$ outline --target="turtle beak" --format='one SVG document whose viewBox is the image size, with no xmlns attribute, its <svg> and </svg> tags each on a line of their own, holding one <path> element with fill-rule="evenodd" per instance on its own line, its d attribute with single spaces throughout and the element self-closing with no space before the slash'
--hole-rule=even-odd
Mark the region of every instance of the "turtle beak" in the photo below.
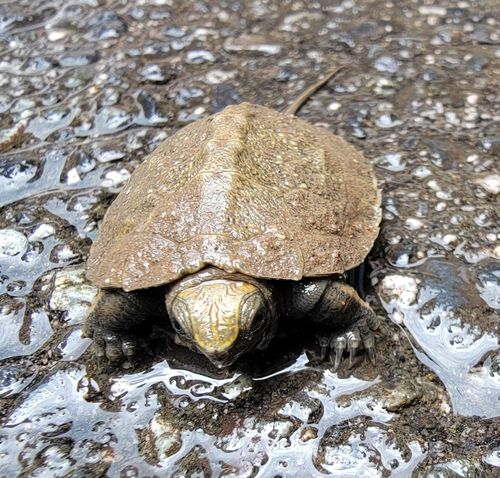
<svg viewBox="0 0 500 478">
<path fill-rule="evenodd" d="M 250 348 L 255 346 L 255 338 L 250 332 L 255 316 L 263 305 L 263 299 L 260 292 L 254 285 L 242 281 L 220 280 L 213 280 L 179 291 L 172 303 L 171 310 L 171 318 L 177 321 L 186 336 L 195 345 L 197 349 L 219 368 L 227 366 L 234 362 L 238 356 Z"/>
<path fill-rule="evenodd" d="M 235 355 L 231 357 L 226 354 L 204 354 L 209 360 L 209 361 L 219 369 L 223 369 L 228 367 L 233 364 L 236 359 Z"/>
<path fill-rule="evenodd" d="M 215 311 L 209 310 L 205 321 L 198 321 L 192 324 L 193 330 L 193 338 L 200 351 L 210 359 L 214 358 L 214 361 L 220 361 L 224 355 L 228 352 L 237 339 L 239 334 L 239 317 L 232 315 L 222 315 L 219 310 Z"/>
</svg>

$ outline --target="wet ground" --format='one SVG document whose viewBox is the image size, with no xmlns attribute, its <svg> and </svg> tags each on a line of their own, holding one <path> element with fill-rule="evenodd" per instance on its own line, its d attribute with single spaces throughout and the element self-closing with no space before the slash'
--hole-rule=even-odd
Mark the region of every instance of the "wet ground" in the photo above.
<svg viewBox="0 0 500 478">
<path fill-rule="evenodd" d="M 82 0 L 77 2 L 19 0 L 0 4 L 0 418 L 0 477 L 155 477 L 291 477 L 324 476 L 383 477 L 494 477 L 500 473 L 500 378 L 499 329 L 500 285 L 498 213 L 500 132 L 498 107 L 499 38 L 496 1 L 385 2 L 373 1 L 304 2 L 143 0 L 139 2 Z M 374 163 L 383 193 L 383 222 L 380 237 L 368 260 L 371 272 L 367 298 L 385 323 L 377 342 L 378 363 L 374 368 L 361 355 L 351 371 L 344 364 L 337 374 L 315 359 L 315 342 L 302 331 L 283 330 L 266 355 L 254 357 L 223 375 L 159 336 L 153 341 L 155 355 L 134 366 L 100 370 L 80 335 L 81 323 L 96 291 L 84 278 L 85 261 L 104 211 L 144 156 L 184 124 L 244 100 L 280 109 L 323 72 L 342 62 L 354 65 L 320 91 L 300 112 L 300 116 L 348 139 Z"/>
</svg>

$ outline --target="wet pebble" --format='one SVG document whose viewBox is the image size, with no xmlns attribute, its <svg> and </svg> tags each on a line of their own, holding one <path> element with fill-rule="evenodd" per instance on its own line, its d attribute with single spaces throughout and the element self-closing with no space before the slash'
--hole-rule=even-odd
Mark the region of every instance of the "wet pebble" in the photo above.
<svg viewBox="0 0 500 478">
<path fill-rule="evenodd" d="M 415 382 L 404 382 L 399 384 L 394 388 L 387 392 L 382 401 L 384 408 L 391 412 L 395 412 L 412 404 L 422 396 L 423 390 L 419 384 Z"/>
<path fill-rule="evenodd" d="M 186 106 L 192 104 L 192 100 L 194 99 L 203 97 L 205 94 L 203 90 L 199 88 L 191 87 L 193 88 L 182 88 L 178 90 L 175 97 L 175 101 L 177 105 L 182 106 Z"/>
<path fill-rule="evenodd" d="M 479 463 L 477 463 L 465 458 L 454 459 L 447 462 L 434 464 L 425 468 L 422 474 L 422 478 L 482 478 L 484 475 L 484 471 Z"/>
<path fill-rule="evenodd" d="M 396 116 L 390 113 L 385 113 L 375 119 L 375 124 L 381 128 L 391 128 L 401 123 L 397 120 Z"/>
<path fill-rule="evenodd" d="M 312 427 L 305 427 L 302 431 L 300 435 L 300 440 L 303 442 L 307 442 L 307 441 L 316 439 L 318 435 L 318 431 L 316 428 Z"/>
<path fill-rule="evenodd" d="M 489 59 L 483 56 L 479 55 L 471 55 L 466 57 L 466 59 L 465 64 L 471 69 L 476 72 L 480 72 L 490 63 Z"/>
<path fill-rule="evenodd" d="M 90 17 L 85 27 L 87 34 L 87 39 L 95 41 L 121 37 L 120 36 L 127 31 L 127 23 L 116 13 L 112 11 L 102 11 Z"/>
<path fill-rule="evenodd" d="M 76 323 L 84 318 L 89 308 L 98 292 L 97 288 L 91 285 L 85 280 L 85 269 L 68 269 L 56 273 L 54 279 L 53 291 L 49 303 L 51 309 L 61 311 L 67 312 L 67 318 L 70 323 Z"/>
<path fill-rule="evenodd" d="M 0 232 L 0 257 L 5 256 L 15 256 L 21 254 L 25 252 L 28 246 L 28 241 L 25 235 L 15 230 L 11 229 L 2 229 Z"/>
<path fill-rule="evenodd" d="M 228 81 L 236 77 L 237 73 L 235 70 L 231 70 L 213 69 L 206 73 L 205 78 L 205 83 L 212 85 L 217 85 Z"/>
<path fill-rule="evenodd" d="M 109 171 L 105 174 L 104 178 L 101 183 L 101 186 L 107 188 L 117 188 L 129 179 L 131 175 L 129 171 L 123 168 L 117 171 Z"/>
<path fill-rule="evenodd" d="M 98 61 L 99 55 L 97 51 L 88 52 L 84 51 L 77 51 L 69 53 L 65 53 L 59 60 L 60 65 L 64 67 L 79 67 L 94 63 Z"/>
<path fill-rule="evenodd" d="M 407 276 L 392 274 L 384 277 L 382 281 L 380 293 L 386 297 L 395 300 L 405 306 L 411 305 L 416 301 L 418 290 L 418 279 Z"/>
<path fill-rule="evenodd" d="M 163 83 L 167 80 L 167 76 L 163 67 L 159 65 L 155 64 L 151 64 L 144 67 L 140 70 L 140 74 L 147 80 L 153 83 Z"/>
<path fill-rule="evenodd" d="M 213 63 L 216 59 L 215 55 L 209 51 L 205 50 L 192 50 L 186 53 L 186 62 L 192 64 Z"/>
<path fill-rule="evenodd" d="M 108 134 L 124 128 L 131 120 L 131 116 L 125 111 L 123 109 L 112 106 L 103 107 L 95 116 L 94 124 L 94 131 L 98 134 Z"/>
<path fill-rule="evenodd" d="M 47 224 L 40 224 L 33 230 L 29 236 L 29 240 L 32 241 L 37 241 L 48 238 L 49 237 L 55 234 L 56 230 L 53 225 Z"/>
<path fill-rule="evenodd" d="M 146 440 L 155 452 L 156 458 L 159 464 L 164 464 L 166 459 L 176 453 L 182 447 L 182 441 L 180 432 L 164 415 L 156 415 L 150 422 L 147 428 Z"/>
<path fill-rule="evenodd" d="M 281 45 L 272 41 L 269 37 L 257 35 L 243 35 L 241 36 L 227 39 L 224 44 L 225 49 L 230 52 L 248 52 L 261 53 L 267 55 L 276 55 L 281 52 Z"/>
<path fill-rule="evenodd" d="M 494 196 L 500 193 L 500 174 L 490 174 L 478 179 L 474 180 L 474 183 L 480 185 L 485 191 Z"/>
<path fill-rule="evenodd" d="M 14 146 L 21 140 L 22 136 L 27 124 L 27 120 L 20 120 L 17 124 L 10 128 L 0 130 L 0 152 L 4 152 L 10 149 Z M 20 102 L 18 102 L 17 105 L 18 106 L 17 110 L 13 108 L 14 112 L 18 112 L 32 107 L 33 102 L 29 102 L 22 107 L 19 109 Z"/>
<path fill-rule="evenodd" d="M 396 59 L 389 55 L 382 55 L 375 60 L 374 65 L 375 69 L 382 72 L 395 73 L 399 70 L 398 63 Z"/>
<path fill-rule="evenodd" d="M 376 164 L 381 167 L 390 171 L 395 172 L 399 172 L 404 170 L 406 166 L 405 161 L 404 161 L 401 153 L 388 153 L 381 157 L 376 160 Z"/>
<path fill-rule="evenodd" d="M 470 36 L 480 44 L 487 44 L 496 45 L 500 44 L 500 35 L 497 28 L 496 28 L 481 24 L 476 26 L 476 27 Z"/>
<path fill-rule="evenodd" d="M 386 256 L 389 263 L 397 267 L 402 267 L 406 266 L 411 263 L 414 259 L 416 255 L 417 249 L 416 245 L 410 241 L 406 240 L 399 243 L 389 245 L 385 250 Z"/>
<path fill-rule="evenodd" d="M 94 155 L 99 163 L 105 163 L 118 160 L 123 158 L 127 155 L 124 152 L 113 149 L 104 150 L 96 148 L 94 151 Z"/>
<path fill-rule="evenodd" d="M 186 27 L 176 26 L 169 26 L 165 28 L 164 33 L 164 34 L 173 38 L 180 38 L 184 37 L 187 33 L 188 29 Z"/>
</svg>

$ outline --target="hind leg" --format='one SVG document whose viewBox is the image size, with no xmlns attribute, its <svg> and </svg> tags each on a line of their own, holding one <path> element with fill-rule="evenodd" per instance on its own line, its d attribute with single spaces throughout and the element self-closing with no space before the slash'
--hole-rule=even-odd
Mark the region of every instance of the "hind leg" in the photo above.
<svg viewBox="0 0 500 478">
<path fill-rule="evenodd" d="M 167 315 L 161 294 L 154 291 L 126 292 L 119 290 L 101 290 L 95 300 L 91 310 L 85 321 L 82 335 L 93 339 L 96 356 L 101 359 L 105 358 L 112 362 L 125 358 L 131 359 L 145 343 L 154 323 L 161 319 L 166 319 Z"/>
<path fill-rule="evenodd" d="M 349 366 L 351 366 L 357 351 L 363 346 L 372 364 L 375 360 L 375 342 L 374 331 L 380 326 L 375 314 L 368 304 L 360 298 L 354 288 L 342 282 L 330 281 L 316 306 L 310 313 L 311 319 L 334 332 L 319 338 L 320 345 L 324 352 L 329 348 L 334 370 L 337 370 L 345 351 L 349 352 Z"/>
</svg>

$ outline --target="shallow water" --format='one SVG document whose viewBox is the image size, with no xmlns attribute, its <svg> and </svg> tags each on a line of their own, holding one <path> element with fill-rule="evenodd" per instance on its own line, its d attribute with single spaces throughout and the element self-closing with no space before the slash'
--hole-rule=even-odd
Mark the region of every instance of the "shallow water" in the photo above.
<svg viewBox="0 0 500 478">
<path fill-rule="evenodd" d="M 156 0 L 53 2 L 15 1 L 0 4 L 0 300 L 0 476 L 78 477 L 87 476 L 172 476 L 279 477 L 312 476 L 498 476 L 500 445 L 499 261 L 498 196 L 500 190 L 497 94 L 498 40 L 495 2 L 485 1 L 403 2 L 347 1 L 331 3 L 243 1 L 219 2 Z M 244 100 L 280 109 L 321 73 L 340 63 L 357 64 L 315 95 L 299 115 L 342 136 L 357 146 L 375 166 L 383 194 L 383 222 L 380 237 L 367 261 L 372 271 L 368 299 L 385 324 L 378 335 L 376 367 L 360 356 L 352 371 L 344 363 L 337 375 L 315 359 L 315 341 L 302 340 L 303 334 L 284 330 L 269 352 L 222 375 L 168 341 L 155 349 L 156 355 L 135 366 L 99 369 L 87 349 L 90 341 L 80 337 L 80 326 L 97 291 L 84 278 L 84 264 L 98 224 L 110 202 L 145 155 L 184 124 Z"/>
</svg>

